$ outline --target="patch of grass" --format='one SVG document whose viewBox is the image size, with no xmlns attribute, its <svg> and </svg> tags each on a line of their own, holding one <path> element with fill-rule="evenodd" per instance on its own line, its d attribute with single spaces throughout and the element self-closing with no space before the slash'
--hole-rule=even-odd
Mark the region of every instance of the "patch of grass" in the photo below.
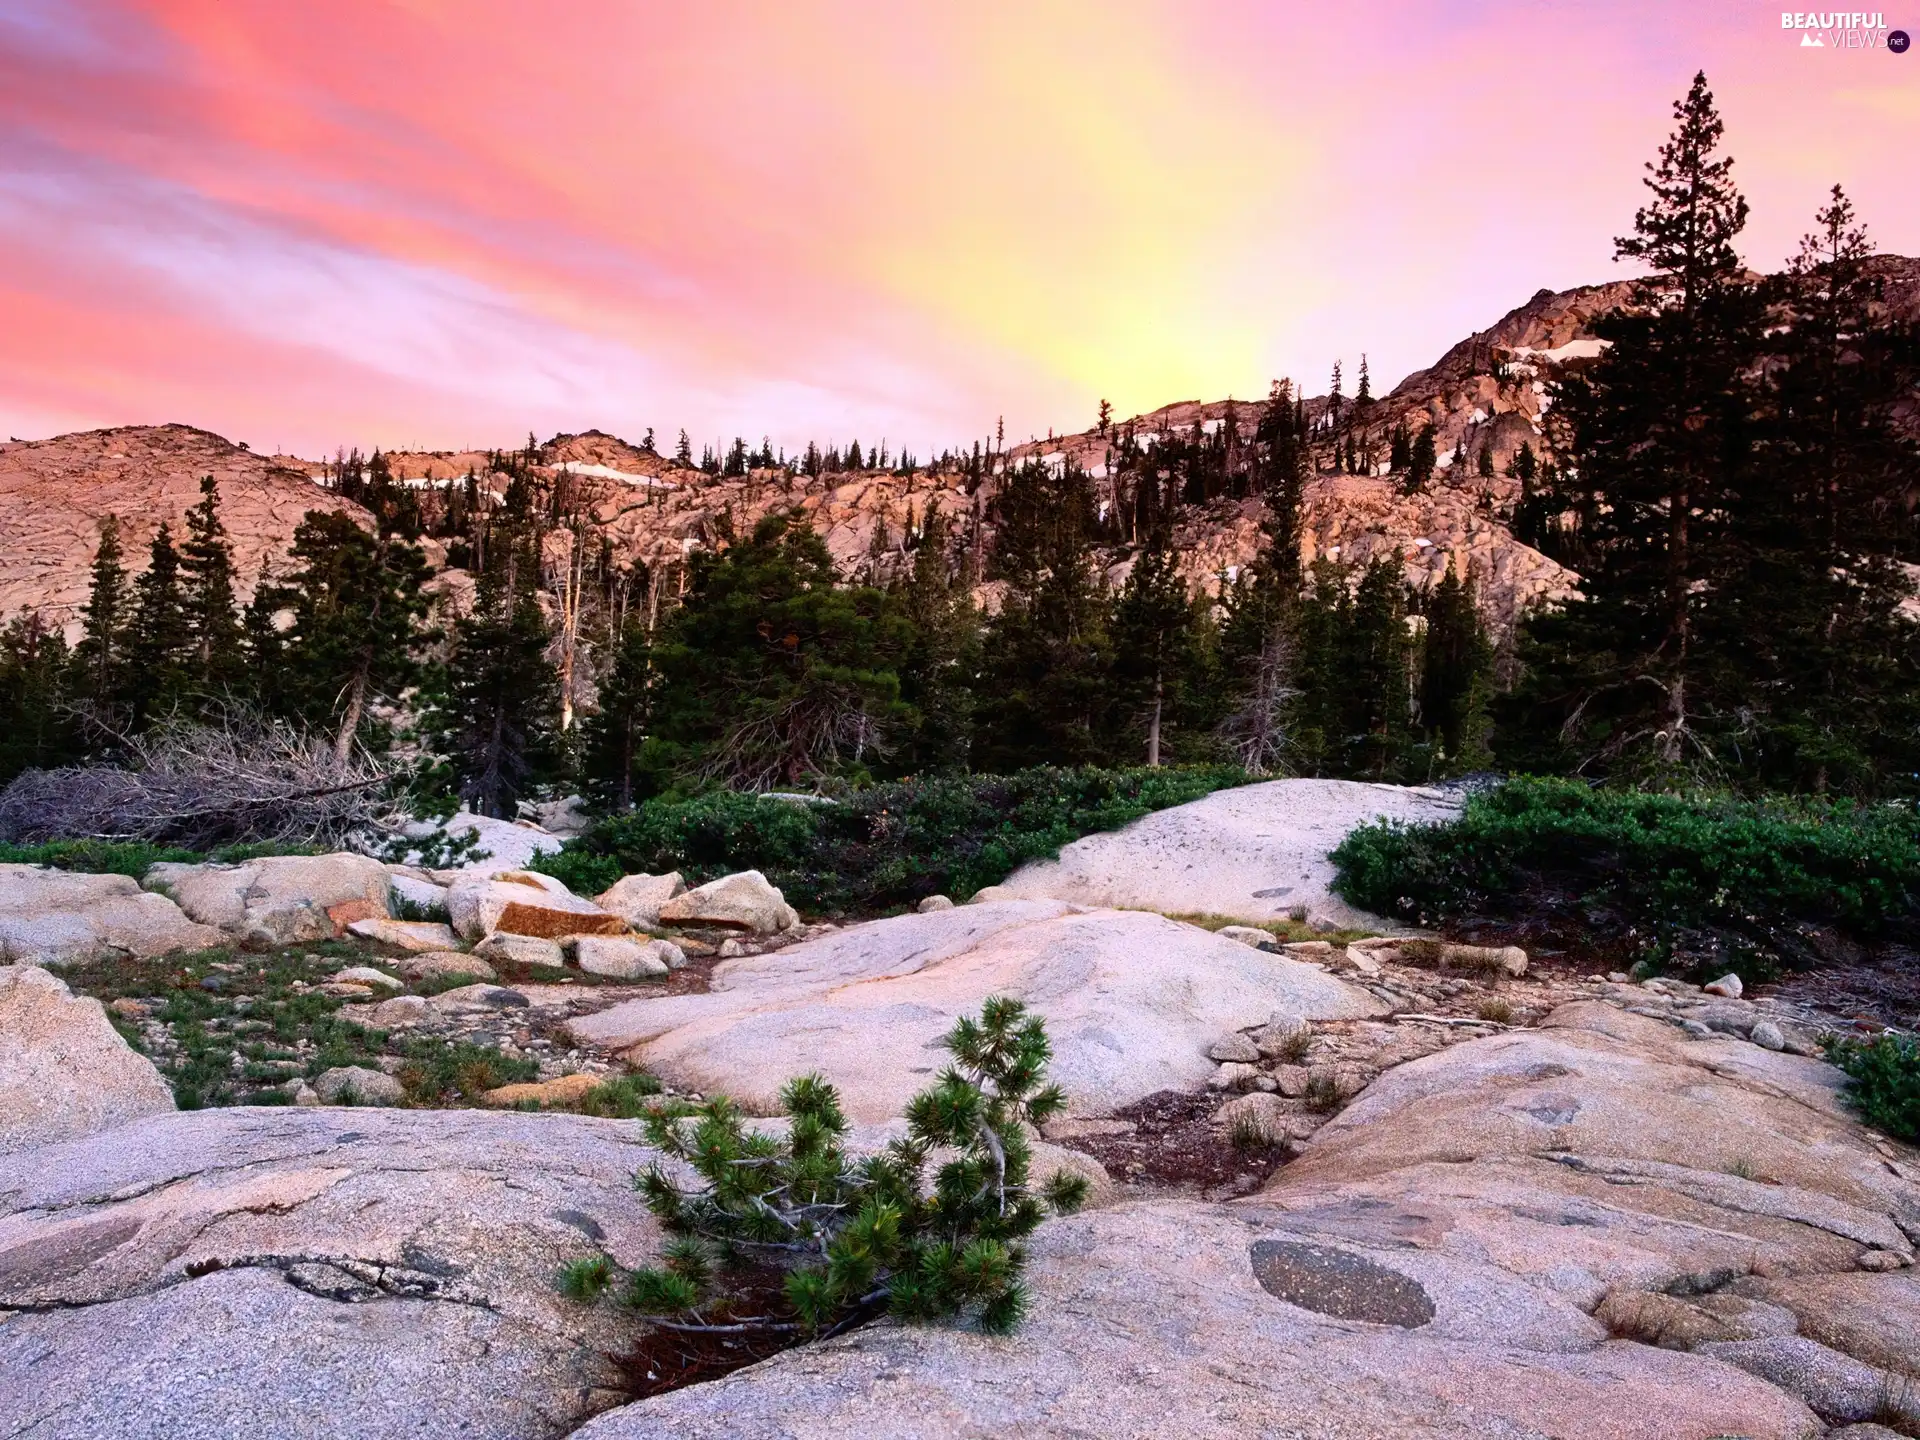
<svg viewBox="0 0 1920 1440">
<path fill-rule="evenodd" d="M 1511 1025 L 1515 1020 L 1515 1010 L 1509 1001 L 1496 997 L 1481 1000 L 1475 1013 L 1479 1019 L 1503 1025 Z"/>
<path fill-rule="evenodd" d="M 1236 1150 L 1247 1152 L 1265 1151 L 1273 1146 L 1277 1139 L 1263 1122 L 1252 1114 L 1243 1113 L 1235 1117 L 1230 1130 L 1230 1141 Z"/>
<path fill-rule="evenodd" d="M 126 875 L 139 880 L 157 862 L 234 864 L 267 856 L 322 853 L 314 846 L 259 843 L 229 846 L 206 852 L 142 842 L 117 842 L 94 840 L 70 840 L 27 845 L 0 844 L 0 863 L 28 864 L 81 872 Z"/>
<path fill-rule="evenodd" d="M 402 1044 L 403 1062 L 396 1075 L 413 1105 L 436 1106 L 451 1100 L 477 1101 L 484 1092 L 504 1085 L 529 1082 L 538 1078 L 539 1066 L 534 1060 L 509 1057 L 490 1047 L 436 1036 L 416 1036 Z"/>
<path fill-rule="evenodd" d="M 1458 820 L 1434 825 L 1375 824 L 1355 830 L 1333 853 L 1339 893 L 1353 904 L 1425 925 L 1446 921 L 1489 921 L 1554 929 L 1586 943 L 1687 971 L 1737 969 L 1751 982 L 1783 965 L 1817 963 L 1819 928 L 1871 939 L 1920 920 L 1920 817 L 1911 806 L 1796 798 L 1750 799 L 1718 794 L 1673 794 L 1597 789 L 1573 780 L 1524 778 L 1471 796 Z"/>
<path fill-rule="evenodd" d="M 577 1113 L 605 1118 L 631 1119 L 643 1116 L 653 1108 L 649 1102 L 660 1094 L 663 1088 L 659 1080 L 651 1075 L 642 1073 L 611 1078 L 583 1096 L 572 1108 Z"/>
<path fill-rule="evenodd" d="M 1304 1063 L 1311 1052 L 1313 1040 L 1310 1030 L 1303 1025 L 1286 1034 L 1281 1038 L 1274 1058 L 1284 1064 L 1297 1065 Z"/>
<path fill-rule="evenodd" d="M 1332 1072 L 1318 1071 L 1309 1076 L 1303 1095 L 1303 1103 L 1308 1109 L 1317 1113 L 1331 1114 L 1339 1110 L 1347 1098 L 1344 1087 Z"/>
<path fill-rule="evenodd" d="M 1146 814 L 1247 781 L 1245 773 L 1229 766 L 1116 770 L 1041 768 L 1006 776 L 935 777 L 858 789 L 828 804 L 809 804 L 719 791 L 684 801 L 651 801 L 633 813 L 602 820 L 587 834 L 533 863 L 584 895 L 598 892 L 625 874 L 679 870 L 692 885 L 735 870 L 759 869 L 798 907 L 824 913 L 872 913 L 907 908 L 933 893 L 963 900 L 985 885 L 998 883 L 1025 861 L 1055 856 L 1062 846 L 1086 834 L 1115 829 Z"/>
<path fill-rule="evenodd" d="M 1866 1122 L 1890 1136 L 1910 1142 L 1920 1142 L 1920 1037 L 1887 1032 L 1868 1040 L 1834 1039 L 1825 1044 L 1825 1056 L 1847 1075 L 1846 1097 Z"/>
</svg>

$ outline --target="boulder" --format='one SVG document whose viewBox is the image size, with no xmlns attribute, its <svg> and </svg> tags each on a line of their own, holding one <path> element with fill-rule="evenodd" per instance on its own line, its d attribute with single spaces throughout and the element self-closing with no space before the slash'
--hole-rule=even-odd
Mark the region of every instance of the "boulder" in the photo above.
<svg viewBox="0 0 1920 1440">
<path fill-rule="evenodd" d="M 404 985 L 402 981 L 371 966 L 352 966 L 334 973 L 330 978 L 334 982 L 356 983 L 389 989 L 403 989 Z"/>
<path fill-rule="evenodd" d="M 0 1161 L 0 1312 L 0 1374 L 33 1379 L 0 1386 L 0 1434 L 107 1440 L 117 1436 L 244 1436 L 275 1440 L 331 1435 L 418 1440 L 549 1440 L 622 1398 L 615 1357 L 632 1347 L 638 1328 L 615 1307 L 574 1305 L 557 1294 L 552 1279 L 559 1266 L 603 1249 L 630 1266 L 653 1258 L 659 1235 L 630 1181 L 653 1158 L 628 1124 L 573 1116 L 464 1111 L 277 1109 L 214 1109 L 152 1117 L 101 1135 Z"/>
<path fill-rule="evenodd" d="M 455 949 L 459 942 L 450 927 L 444 923 L 399 921 L 385 918 L 370 918 L 351 922 L 346 928 L 350 935 L 405 951 L 417 953 L 445 952 Z"/>
<path fill-rule="evenodd" d="M 402 956 L 394 965 L 408 980 L 416 983 L 451 977 L 467 977 L 489 981 L 496 979 L 496 972 L 486 960 L 466 953 L 449 950 Z"/>
<path fill-rule="evenodd" d="M 418 821 L 406 826 L 406 835 L 430 849 L 447 840 L 473 839 L 474 847 L 449 876 L 449 881 L 463 870 L 522 870 L 540 855 L 558 853 L 564 842 L 535 824 L 511 822 L 461 811 L 443 821 Z M 424 851 L 411 852 L 409 861 L 421 862 Z"/>
<path fill-rule="evenodd" d="M 222 929 L 247 948 L 267 949 L 337 937 L 352 920 L 390 915 L 391 877 L 383 864 L 366 856 L 344 852 L 318 856 L 271 857 L 238 865 L 160 863 L 148 869 L 145 886 L 171 896 L 191 919 Z"/>
<path fill-rule="evenodd" d="M 77 1138 L 175 1107 L 172 1092 L 153 1064 L 130 1048 L 113 1027 L 98 999 L 73 996 L 62 981 L 35 965 L 0 968 L 0 1155 Z"/>
<path fill-rule="evenodd" d="M 530 1000 L 517 989 L 489 984 L 477 983 L 445 991 L 429 999 L 428 1003 L 435 1016 L 449 1019 L 530 1007 Z"/>
<path fill-rule="evenodd" d="M 1015 897 L 1003 885 L 989 885 L 980 888 L 971 895 L 966 903 L 972 905 L 998 903 Z"/>
<path fill-rule="evenodd" d="M 1753 1440 L 1812 1440 L 1820 1425 L 1803 1404 L 1769 1384 L 1705 1357 L 1610 1341 L 1602 1328 L 1568 1301 L 1485 1264 L 1432 1254 L 1402 1239 L 1365 1242 L 1326 1234 L 1253 1207 L 1168 1201 L 1117 1205 L 1047 1223 L 1031 1241 L 1030 1304 L 1019 1328 L 1003 1339 L 958 1326 L 876 1325 L 781 1355 L 733 1375 L 612 1410 L 578 1431 L 577 1440 L 821 1440 L 834 1436 L 982 1436 L 1238 1439 L 1260 1436 L 1345 1440 L 1580 1437 L 1584 1440 L 1699 1440 L 1735 1433 Z"/>
<path fill-rule="evenodd" d="M 797 926 L 798 916 L 786 902 L 780 890 L 769 883 L 757 869 L 734 873 L 687 891 L 663 902 L 658 910 L 660 920 L 665 924 L 720 926 L 742 929 L 757 934 L 771 934 Z"/>
<path fill-rule="evenodd" d="M 1806 1337 L 1780 1336 L 1761 1339 L 1710 1343 L 1701 1347 L 1702 1352 L 1765 1380 L 1796 1396 L 1824 1419 L 1837 1423 L 1898 1419 L 1908 1425 L 1920 1423 L 1920 1395 L 1910 1394 L 1912 1382 L 1830 1349 Z"/>
<path fill-rule="evenodd" d="M 445 919 L 447 915 L 447 887 L 413 875 L 393 872 L 392 879 L 395 908 L 399 909 L 403 903 L 430 920 Z"/>
<path fill-rule="evenodd" d="M 642 942 L 622 937 L 598 936 L 573 937 L 571 947 L 575 964 L 584 972 L 620 979 L 664 979 L 674 967 L 669 964 L 666 951 L 678 952 L 678 948 L 659 940 Z"/>
<path fill-rule="evenodd" d="M 680 873 L 676 871 L 660 875 L 626 875 L 598 896 L 595 903 L 602 909 L 621 918 L 634 929 L 647 931 L 660 925 L 660 907 L 670 899 L 685 893 L 686 887 Z"/>
<path fill-rule="evenodd" d="M 1054 1055 L 1051 1073 L 1065 1088 L 1072 1114 L 1101 1115 L 1163 1089 L 1201 1090 L 1216 1068 L 1205 1052 L 1225 1032 L 1259 1024 L 1277 1007 L 1317 1018 L 1355 1018 L 1384 1012 L 1382 1001 L 1322 972 L 1144 912 L 1083 911 L 1060 902 L 1005 902 L 882 919 L 762 955 L 723 961 L 712 972 L 709 993 L 631 1001 L 569 1022 L 579 1042 L 616 1050 L 682 1089 L 731 1094 L 753 1110 L 771 1114 L 786 1080 L 818 1069 L 840 1088 L 847 1113 L 857 1121 L 884 1122 L 936 1075 L 944 1059 L 937 1043 L 957 1018 L 996 994 L 1026 1000 L 1047 1022 Z"/>
<path fill-rule="evenodd" d="M 1052 898 L 1088 905 L 1152 910 L 1168 914 L 1211 914 L 1257 926 L 1303 908 L 1331 925 L 1363 929 L 1390 929 L 1388 922 L 1353 909 L 1331 893 L 1334 871 L 1327 854 L 1355 827 L 1381 818 L 1421 823 L 1452 818 L 1459 803 L 1438 791 L 1345 781 L 1296 779 L 1272 781 L 1215 792 L 1199 800 L 1142 817 L 1118 831 L 1089 835 L 1064 847 L 1056 860 L 1028 863 L 1002 883 L 999 898 Z"/>
<path fill-rule="evenodd" d="M 1252 1039 L 1240 1031 L 1230 1031 L 1210 1046 L 1207 1053 L 1210 1059 L 1220 1062 L 1237 1062 L 1249 1064 L 1257 1063 L 1261 1058 L 1261 1052 Z"/>
<path fill-rule="evenodd" d="M 1858 1273 L 1804 1274 L 1772 1279 L 1752 1278 L 1739 1282 L 1740 1293 L 1786 1308 L 1797 1320 L 1800 1332 L 1827 1346 L 1884 1369 L 1920 1377 L 1920 1278 L 1911 1269 L 1889 1274 Z"/>
<path fill-rule="evenodd" d="M 480 872 L 460 879 L 449 887 L 448 906 L 453 930 L 470 942 L 498 932 L 552 939 L 579 933 L 620 934 L 628 930 L 627 922 L 572 894 L 562 882 L 553 877 L 525 870 L 493 873 Z"/>
<path fill-rule="evenodd" d="M 558 968 L 565 965 L 563 949 L 557 940 L 504 932 L 499 932 L 488 935 L 476 944 L 472 953 L 480 959 L 507 963 Z"/>
<path fill-rule="evenodd" d="M 389 1106 L 401 1104 L 405 1098 L 405 1092 L 399 1081 L 381 1071 L 361 1066 L 341 1066 L 324 1071 L 311 1082 L 313 1089 L 323 1103 L 374 1106 Z"/>
<path fill-rule="evenodd" d="M 368 1019 L 374 1027 L 387 1030 L 409 1028 L 425 1023 L 431 1013 L 427 998 L 409 995 L 395 997 L 375 1005 Z"/>
<path fill-rule="evenodd" d="M 924 914 L 953 908 L 954 903 L 950 897 L 942 894 L 935 894 L 924 897 L 916 906 L 916 912 Z"/>
<path fill-rule="evenodd" d="M 1742 996 L 1744 987 L 1741 977 L 1736 973 L 1731 972 L 1703 986 L 1705 993 L 1737 1000 Z"/>
<path fill-rule="evenodd" d="M 0 864 L 0 962 L 57 966 L 120 957 L 148 958 L 178 951 L 210 948 L 226 940 L 221 931 L 190 919 L 170 898 L 144 893 L 136 882 L 127 876 L 85 874 L 25 865 Z"/>
</svg>

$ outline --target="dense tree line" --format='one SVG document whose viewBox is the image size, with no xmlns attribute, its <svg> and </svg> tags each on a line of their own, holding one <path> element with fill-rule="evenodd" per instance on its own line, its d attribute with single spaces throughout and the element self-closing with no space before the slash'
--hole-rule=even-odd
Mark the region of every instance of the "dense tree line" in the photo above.
<svg viewBox="0 0 1920 1440">
<path fill-rule="evenodd" d="M 384 455 L 340 455 L 326 481 L 375 520 L 316 510 L 297 528 L 288 573 L 265 577 L 243 609 L 212 479 L 178 533 L 162 524 L 132 579 L 119 523 L 104 522 L 76 646 L 29 614 L 0 631 L 0 776 L 99 754 L 154 725 L 248 708 L 404 762 L 421 788 L 500 815 L 541 786 L 585 786 L 614 808 L 706 785 L 780 789 L 959 770 L 1003 772 L 1038 764 L 1238 763 L 1252 772 L 1417 781 L 1496 765 L 1608 777 L 1866 793 L 1912 791 L 1920 763 L 1913 624 L 1905 614 L 1920 463 L 1892 420 L 1920 374 L 1920 346 L 1882 305 L 1864 229 L 1838 187 L 1784 276 L 1761 282 L 1742 268 L 1733 246 L 1746 218 L 1703 76 L 1647 179 L 1652 197 L 1617 250 L 1650 272 L 1629 306 L 1597 323 L 1605 354 L 1554 386 L 1545 447 L 1522 444 L 1505 463 L 1518 495 L 1501 519 L 1582 576 L 1579 597 L 1523 617 L 1500 672 L 1471 576 L 1450 565 L 1416 588 L 1396 558 L 1302 566 L 1302 505 L 1313 474 L 1389 475 L 1409 495 L 1448 477 L 1490 496 L 1492 446 L 1462 438 L 1444 467 L 1434 424 L 1384 417 L 1363 358 L 1355 394 L 1309 404 L 1282 381 L 1260 405 L 1146 435 L 1099 412 L 1107 464 L 1091 475 L 1068 457 L 1012 463 L 1003 437 L 934 460 L 966 502 L 877 523 L 866 559 L 843 569 L 800 511 L 771 513 L 742 535 L 722 509 L 671 574 L 618 563 L 567 471 L 542 466 L 536 443 L 486 457 L 487 478 L 400 482 Z M 682 431 L 674 463 L 719 477 L 917 470 L 914 458 L 856 442 L 789 455 L 740 440 L 697 461 Z M 1181 548 L 1223 511 L 1261 516 L 1253 560 L 1198 587 Z M 470 600 L 451 619 L 430 614 L 425 539 L 472 580 Z"/>
</svg>

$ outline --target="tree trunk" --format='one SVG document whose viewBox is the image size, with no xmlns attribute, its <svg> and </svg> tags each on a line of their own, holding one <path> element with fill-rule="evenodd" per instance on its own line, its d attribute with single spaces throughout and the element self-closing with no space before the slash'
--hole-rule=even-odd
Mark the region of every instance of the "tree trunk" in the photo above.
<svg viewBox="0 0 1920 1440">
<path fill-rule="evenodd" d="M 363 658 L 349 685 L 347 707 L 334 743 L 334 757 L 337 764 L 344 765 L 350 756 L 354 738 L 364 710 L 370 663 L 370 658 Z"/>
<path fill-rule="evenodd" d="M 1154 696 L 1147 741 L 1147 765 L 1152 768 L 1160 767 L 1161 729 L 1163 698 L 1163 686 L 1162 677 L 1156 673 L 1154 688 Z"/>
</svg>

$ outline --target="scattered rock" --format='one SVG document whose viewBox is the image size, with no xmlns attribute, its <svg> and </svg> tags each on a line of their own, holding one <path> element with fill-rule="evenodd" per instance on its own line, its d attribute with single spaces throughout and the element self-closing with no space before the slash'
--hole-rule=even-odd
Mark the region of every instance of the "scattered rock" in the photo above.
<svg viewBox="0 0 1920 1440">
<path fill-rule="evenodd" d="M 1739 999 L 1743 993 L 1743 983 L 1738 973 L 1728 973 L 1702 987 L 1706 993 L 1733 999 Z"/>
<path fill-rule="evenodd" d="M 1236 924 L 1222 926 L 1214 932 L 1222 938 L 1248 945 L 1260 950 L 1275 951 L 1280 947 L 1273 932 L 1256 927 Z"/>
<path fill-rule="evenodd" d="M 954 903 L 951 898 L 942 894 L 934 894 L 924 898 L 916 905 L 916 912 L 923 914 L 954 908 Z"/>
<path fill-rule="evenodd" d="M 148 958 L 184 950 L 204 949 L 222 943 L 226 937 L 216 928 L 195 922 L 168 897 L 144 893 L 129 876 L 78 873 L 17 864 L 0 864 L 0 962 L 55 966 L 123 956 Z"/>
<path fill-rule="evenodd" d="M 719 959 L 734 959 L 749 953 L 746 947 L 736 938 L 727 938 L 721 942 L 718 951 Z"/>
<path fill-rule="evenodd" d="M 573 933 L 623 934 L 629 928 L 626 921 L 572 894 L 559 879 L 534 872 L 508 871 L 488 874 L 483 872 L 459 879 L 448 888 L 448 905 L 452 928 L 469 942 L 500 933 L 554 940 Z"/>
<path fill-rule="evenodd" d="M 568 1106 L 575 1103 L 605 1082 L 606 1076 L 583 1073 L 575 1073 L 544 1081 L 504 1085 L 484 1092 L 481 1098 L 484 1104 L 496 1108 L 514 1108 L 531 1102 L 543 1109 Z"/>
<path fill-rule="evenodd" d="M 563 967 L 565 962 L 564 952 L 557 940 L 518 933 L 496 932 L 486 936 L 475 945 L 472 953 L 483 960 L 555 968 Z"/>
<path fill-rule="evenodd" d="M 1272 1093 L 1255 1092 L 1242 1095 L 1223 1104 L 1214 1114 L 1214 1122 L 1231 1133 L 1244 1127 L 1252 1129 L 1265 1143 L 1273 1144 L 1293 1138 L 1299 1116 Z"/>
<path fill-rule="evenodd" d="M 1286 1054 L 1298 1046 L 1302 1037 L 1310 1033 L 1310 1027 L 1305 1020 L 1297 1016 L 1277 1013 L 1270 1017 L 1269 1022 L 1253 1033 L 1251 1038 L 1260 1057 L 1270 1059 Z"/>
<path fill-rule="evenodd" d="M 450 1017 L 529 1007 L 530 1003 L 525 995 L 511 988 L 488 984 L 474 984 L 449 990 L 430 998 L 428 1002 L 435 1014 Z"/>
<path fill-rule="evenodd" d="M 424 1023 L 431 1014 L 428 999 L 418 996 L 399 996 L 382 1002 L 374 1007 L 369 1018 L 374 1027 L 387 1030 L 409 1028 Z"/>
<path fill-rule="evenodd" d="M 342 1066 L 326 1070 L 313 1080 L 312 1087 L 321 1100 L 328 1104 L 353 1104 L 375 1106 L 389 1106 L 401 1104 L 406 1096 L 400 1081 L 380 1071 L 361 1066 Z"/>
<path fill-rule="evenodd" d="M 1235 1062 L 1221 1064 L 1216 1073 L 1207 1080 L 1208 1088 L 1219 1090 L 1248 1090 L 1261 1077 L 1256 1067 L 1250 1064 Z"/>
<path fill-rule="evenodd" d="M 667 942 L 653 941 L 642 942 L 621 937 L 579 936 L 572 939 L 573 959 L 580 969 L 588 973 L 621 979 L 657 979 L 666 977 L 671 969 L 662 951 L 669 948 Z"/>
<path fill-rule="evenodd" d="M 449 977 L 471 977 L 475 979 L 490 981 L 496 978 L 496 971 L 483 959 L 463 952 L 449 950 L 403 956 L 395 965 L 408 980 L 415 982 L 431 981 Z"/>
<path fill-rule="evenodd" d="M 1797 1318 L 1800 1331 L 1814 1340 L 1869 1364 L 1892 1371 L 1920 1376 L 1920 1277 L 1904 1267 L 1899 1273 L 1863 1272 L 1795 1275 L 1777 1279 L 1748 1278 L 1737 1283 L 1744 1294 L 1784 1307 Z"/>
<path fill-rule="evenodd" d="M 1207 1051 L 1209 1058 L 1221 1062 L 1239 1062 L 1251 1064 L 1259 1061 L 1262 1054 L 1253 1041 L 1241 1032 L 1232 1031 L 1215 1042 Z"/>
<path fill-rule="evenodd" d="M 1749 1036 L 1753 1043 L 1771 1051 L 1782 1051 L 1786 1049 L 1786 1038 L 1781 1028 L 1772 1021 L 1762 1020 L 1754 1025 Z"/>
<path fill-rule="evenodd" d="M 1861 1253 L 1856 1262 L 1857 1269 L 1871 1273 L 1887 1273 L 1904 1268 L 1908 1263 L 1905 1257 L 1887 1250 L 1871 1249 Z"/>
<path fill-rule="evenodd" d="M 1337 947 L 1326 941 L 1303 941 L 1287 943 L 1280 948 L 1289 957 L 1303 961 L 1324 962 L 1332 962 L 1337 956 Z M 1269 932 L 1261 931 L 1264 936 Z"/>
<path fill-rule="evenodd" d="M 970 905 L 993 904 L 1016 898 L 1002 885 L 987 885 L 975 891 L 966 903 Z"/>
<path fill-rule="evenodd" d="M 359 854 L 343 852 L 318 856 L 269 857 L 239 865 L 159 863 L 150 868 L 143 883 L 150 890 L 165 890 L 190 918 L 221 929 L 249 949 L 268 949 L 336 937 L 352 919 L 389 916 L 392 879 L 382 862 Z"/>
<path fill-rule="evenodd" d="M 1280 1065 L 1272 1071 L 1278 1094 L 1290 1098 L 1298 1098 L 1305 1095 L 1312 1072 L 1304 1065 Z"/>
<path fill-rule="evenodd" d="M 660 906 L 686 891 L 682 875 L 676 871 L 660 875 L 627 875 L 596 897 L 595 903 L 602 909 L 621 918 L 636 930 L 654 929 L 660 925 Z"/>
<path fill-rule="evenodd" d="M 798 915 L 785 901 L 781 891 L 769 883 L 758 870 L 734 873 L 687 891 L 662 903 L 659 913 L 663 924 L 737 927 L 758 934 L 774 934 L 798 925 Z"/>
<path fill-rule="evenodd" d="M 459 942 L 451 928 L 444 923 L 399 921 L 385 918 L 370 918 L 353 921 L 346 928 L 350 935 L 414 953 L 446 952 L 456 949 Z"/>
<path fill-rule="evenodd" d="M 1423 939 L 1403 939 L 1394 948 L 1394 953 L 1401 963 L 1460 970 L 1519 978 L 1526 974 L 1528 966 L 1527 952 L 1519 946 L 1486 947 Z"/>
<path fill-rule="evenodd" d="M 1760 1012 L 1750 1001 L 1721 999 L 1692 1007 L 1685 1012 L 1685 1018 L 1693 1020 L 1721 1033 L 1746 1037 L 1760 1019 Z"/>
<path fill-rule="evenodd" d="M 73 996 L 61 980 L 37 966 L 19 964 L 0 969 L 0 1155 L 86 1136 L 145 1116 L 174 1109 L 173 1094 L 153 1064 L 130 1048 L 113 1027 L 98 999 Z"/>
<path fill-rule="evenodd" d="M 404 988 L 403 982 L 371 966 L 355 966 L 343 969 L 335 973 L 331 978 L 335 982 L 356 983 L 394 989 Z"/>
</svg>

